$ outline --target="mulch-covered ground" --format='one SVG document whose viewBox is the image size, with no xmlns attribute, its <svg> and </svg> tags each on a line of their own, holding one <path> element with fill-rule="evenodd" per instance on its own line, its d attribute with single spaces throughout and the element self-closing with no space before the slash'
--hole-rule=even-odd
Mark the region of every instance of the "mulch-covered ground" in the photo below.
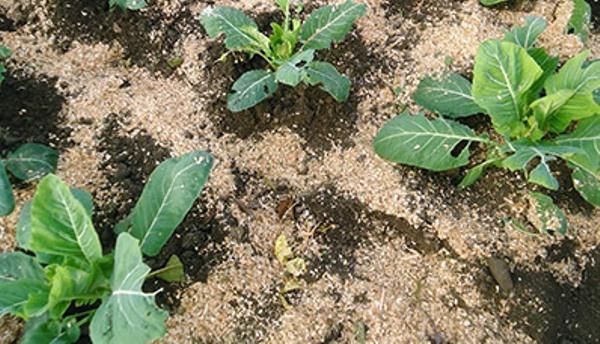
<svg viewBox="0 0 600 344">
<path fill-rule="evenodd" d="M 526 191 L 532 189 L 517 172 L 492 171 L 467 192 L 455 189 L 465 169 L 439 174 L 384 162 L 375 155 L 370 144 L 377 129 L 406 106 L 418 110 L 410 97 L 421 77 L 451 69 L 469 76 L 479 41 L 498 37 L 528 14 L 543 15 L 551 24 L 540 42 L 563 61 L 585 48 L 576 36 L 563 34 L 572 9 L 568 0 L 540 0 L 490 9 L 482 7 L 477 0 L 362 0 L 369 4 L 368 15 L 360 19 L 347 39 L 332 50 L 320 52 L 320 58 L 334 64 L 353 81 L 349 102 L 339 104 L 317 87 L 280 88 L 274 97 L 252 109 L 234 114 L 226 110 L 226 96 L 233 82 L 248 69 L 263 65 L 240 54 L 220 60 L 225 51 L 222 40 L 210 40 L 196 18 L 207 6 L 228 5 L 245 10 L 264 30 L 281 17 L 271 0 L 156 0 L 140 12 L 108 11 L 103 0 L 0 0 L 0 42 L 13 50 L 6 79 L 0 88 L 0 129 L 9 139 L 0 148 L 1 154 L 25 142 L 47 143 L 61 151 L 58 175 L 72 185 L 91 191 L 96 203 L 94 222 L 107 249 L 113 244 L 113 226 L 131 210 L 153 168 L 164 159 L 198 149 L 212 152 L 217 162 L 204 193 L 159 257 L 147 260 L 152 267 L 161 267 L 171 254 L 177 254 L 185 265 L 188 281 L 182 284 L 148 281 L 147 290 L 163 289 L 157 301 L 170 312 L 165 343 L 354 343 L 529 343 L 600 343 L 600 212 L 586 204 L 572 187 L 565 166 L 558 166 L 561 190 L 549 193 L 567 214 L 571 226 L 567 236 L 528 236 L 505 224 L 512 218 L 527 219 L 530 209 Z M 305 260 L 308 270 L 300 279 L 301 289 L 282 295 L 286 277 L 274 254 L 275 240 L 284 233 L 295 255 Z M 0 251 L 13 251 L 17 212 L 0 222 Z M 6 316 L 0 320 L 0 343 L 11 343 L 18 338 L 22 324 Z M 488 266 L 507 264 L 515 287 L 507 292 L 500 289 Z M 36 185 L 17 185 L 19 204 L 32 197 Z M 480 115 L 467 123 L 483 132 L 491 123 Z M 594 33 L 586 46 L 598 57 L 600 38 Z M 329 1 L 305 1 L 307 14 Z M 184 61 L 177 69 L 169 66 L 174 57 Z"/>
</svg>

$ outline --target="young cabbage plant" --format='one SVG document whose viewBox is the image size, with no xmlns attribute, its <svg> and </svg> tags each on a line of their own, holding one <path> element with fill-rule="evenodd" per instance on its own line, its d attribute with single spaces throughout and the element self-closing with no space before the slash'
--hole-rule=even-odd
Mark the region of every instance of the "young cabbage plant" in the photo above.
<svg viewBox="0 0 600 344">
<path fill-rule="evenodd" d="M 472 185 L 491 166 L 524 171 L 529 182 L 556 191 L 560 185 L 551 170 L 551 162 L 557 159 L 564 159 L 572 169 L 572 178 L 576 189 L 591 205 L 600 206 L 600 109 L 598 93 L 600 86 L 600 62 L 588 61 L 590 51 L 585 51 L 567 61 L 557 73 L 558 58 L 550 56 L 544 49 L 536 46 L 536 40 L 548 25 L 543 18 L 527 16 L 525 26 L 515 28 L 506 34 L 503 40 L 489 40 L 482 43 L 477 53 L 474 70 L 473 84 L 461 75 L 449 74 L 436 78 L 426 77 L 419 85 L 413 97 L 417 104 L 439 115 L 439 118 L 430 119 L 421 114 L 414 116 L 405 113 L 393 119 L 381 129 L 374 141 L 375 152 L 383 158 L 395 162 L 437 171 L 453 169 L 469 164 L 469 146 L 476 143 L 487 147 L 487 159 L 469 171 L 460 184 L 460 189 Z M 454 120 L 481 113 L 490 117 L 494 128 L 503 138 L 497 141 L 480 134 Z"/>
<path fill-rule="evenodd" d="M 109 6 L 109 7 L 112 11 L 115 7 L 118 7 L 123 10 L 138 10 L 143 8 L 147 5 L 145 1 L 146 0 L 108 0 Z"/>
<path fill-rule="evenodd" d="M 338 102 L 344 102 L 348 98 L 351 84 L 350 80 L 338 72 L 334 66 L 329 63 L 315 60 L 316 51 L 330 48 L 332 44 L 341 42 L 350 31 L 354 22 L 366 13 L 366 5 L 355 3 L 351 0 L 336 6 L 328 5 L 313 12 L 304 23 L 292 16 L 290 0 L 275 0 L 285 15 L 283 23 L 271 23 L 272 33 L 268 36 L 260 32 L 256 23 L 241 11 L 230 7 L 222 7 L 206 8 L 201 17 L 201 22 L 211 38 L 225 35 L 225 47 L 231 51 L 239 51 L 262 57 L 269 65 L 269 70 L 254 70 L 246 72 L 234 84 L 232 88 L 233 92 L 228 96 L 228 108 L 235 113 L 250 108 L 263 101 L 275 93 L 279 83 L 294 87 L 303 82 L 311 86 L 319 85 Z"/>
<path fill-rule="evenodd" d="M 40 178 L 47 174 L 55 171 L 58 163 L 58 152 L 52 148 L 39 144 L 29 143 L 21 146 L 13 152 L 9 153 L 7 157 L 0 161 L 0 217 L 7 216 L 13 212 L 15 205 L 15 199 L 9 177 L 9 172 L 17 179 L 24 182 L 29 182 Z"/>
<path fill-rule="evenodd" d="M 6 69 L 2 61 L 8 58 L 12 55 L 12 51 L 8 48 L 2 45 L 0 45 L 0 85 L 4 79 L 4 74 L 6 71 Z"/>
<path fill-rule="evenodd" d="M 212 157 L 205 152 L 194 152 L 178 158 L 169 159 L 158 166 L 152 174 L 126 224 L 118 226 L 115 251 L 104 254 L 98 235 L 92 223 L 93 201 L 91 194 L 79 189 L 71 189 L 55 175 L 51 174 L 42 179 L 32 200 L 22 210 L 17 227 L 17 241 L 20 248 L 30 254 L 18 252 L 0 254 L 0 316 L 9 313 L 26 320 L 25 331 L 20 342 L 26 344 L 49 343 L 76 343 L 80 336 L 80 326 L 89 323 L 91 341 L 96 344 L 129 343 L 150 343 L 162 337 L 166 332 L 164 322 L 168 314 L 155 305 L 155 293 L 146 293 L 141 289 L 145 280 L 153 276 L 172 281 L 180 279 L 183 272 L 181 261 L 172 257 L 165 268 L 150 273 L 150 269 L 143 261 L 143 255 L 157 255 L 200 195 L 212 167 Z"/>
</svg>

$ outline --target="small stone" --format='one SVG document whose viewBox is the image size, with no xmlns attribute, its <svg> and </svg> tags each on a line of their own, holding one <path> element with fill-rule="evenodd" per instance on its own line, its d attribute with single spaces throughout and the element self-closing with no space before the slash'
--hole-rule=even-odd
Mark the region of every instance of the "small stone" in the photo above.
<svg viewBox="0 0 600 344">
<path fill-rule="evenodd" d="M 288 195 L 286 195 L 281 198 L 276 208 L 277 216 L 281 219 L 286 215 L 288 211 L 292 206 L 294 201 L 292 197 Z"/>
<path fill-rule="evenodd" d="M 508 264 L 503 260 L 499 258 L 493 257 L 487 258 L 488 267 L 492 275 L 504 293 L 508 294 L 514 289 L 514 285 L 511 276 L 510 270 Z"/>
</svg>

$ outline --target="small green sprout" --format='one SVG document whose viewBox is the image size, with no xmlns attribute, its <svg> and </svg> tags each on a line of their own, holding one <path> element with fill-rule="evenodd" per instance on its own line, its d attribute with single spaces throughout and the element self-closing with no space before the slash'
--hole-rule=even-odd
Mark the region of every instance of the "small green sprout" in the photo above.
<svg viewBox="0 0 600 344">
<path fill-rule="evenodd" d="M 304 23 L 292 17 L 290 0 L 275 0 L 285 16 L 283 23 L 271 23 L 272 33 L 268 36 L 260 32 L 256 23 L 241 11 L 230 7 L 211 7 L 206 9 L 201 16 L 201 22 L 211 38 L 225 35 L 225 47 L 231 51 L 245 52 L 253 56 L 258 55 L 268 62 L 270 70 L 254 70 L 246 72 L 233 84 L 233 91 L 228 97 L 228 108 L 235 113 L 252 107 L 274 94 L 280 83 L 294 87 L 303 82 L 312 86 L 319 85 L 339 102 L 347 101 L 351 84 L 349 79 L 338 72 L 332 64 L 315 60 L 316 51 L 330 48 L 332 44 L 341 42 L 351 29 L 354 22 L 366 13 L 366 5 L 355 3 L 351 0 L 337 6 L 329 5 L 321 8 L 312 13 Z"/>
</svg>

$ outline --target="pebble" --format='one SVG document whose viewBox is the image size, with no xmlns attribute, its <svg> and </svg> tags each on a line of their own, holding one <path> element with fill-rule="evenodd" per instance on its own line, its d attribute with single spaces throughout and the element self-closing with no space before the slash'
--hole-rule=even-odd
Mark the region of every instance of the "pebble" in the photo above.
<svg viewBox="0 0 600 344">
<path fill-rule="evenodd" d="M 510 270 L 508 264 L 503 260 L 499 258 L 493 257 L 487 258 L 487 265 L 490 270 L 492 275 L 504 293 L 508 294 L 514 289 L 514 285 L 511 276 Z"/>
</svg>

